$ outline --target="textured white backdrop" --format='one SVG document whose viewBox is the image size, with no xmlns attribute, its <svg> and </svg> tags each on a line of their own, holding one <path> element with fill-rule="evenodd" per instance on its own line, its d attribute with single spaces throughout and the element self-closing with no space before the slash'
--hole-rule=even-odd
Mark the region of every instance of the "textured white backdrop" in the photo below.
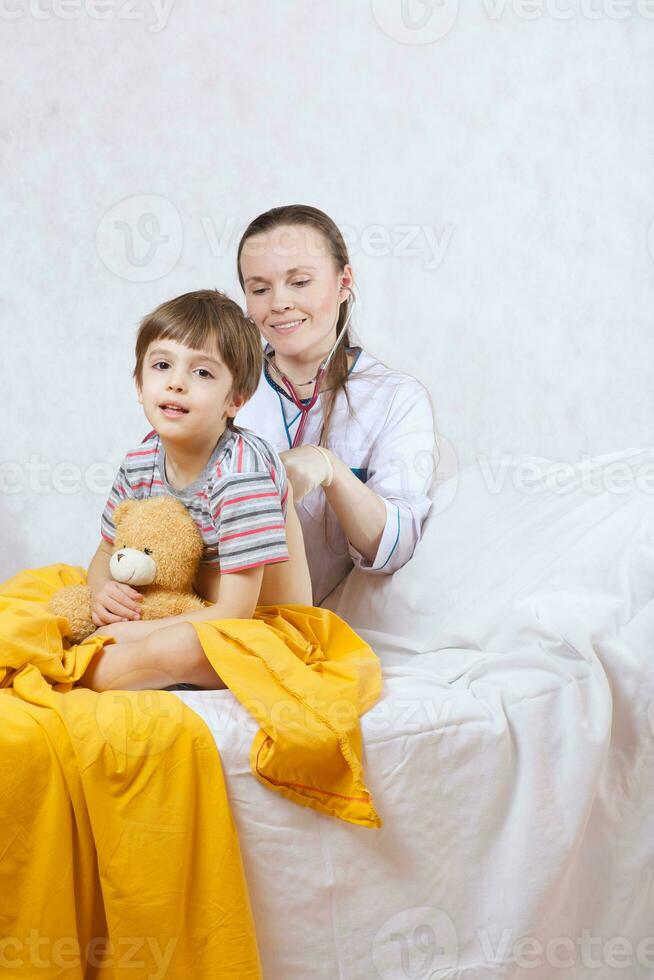
<svg viewBox="0 0 654 980">
<path fill-rule="evenodd" d="M 4 71 L 1 290 L 5 415 L 0 453 L 1 578 L 27 566 L 57 561 L 86 564 L 96 545 L 109 472 L 147 429 L 130 382 L 134 331 L 139 318 L 161 300 L 192 288 L 218 286 L 240 299 L 233 263 L 238 234 L 252 216 L 274 205 L 304 201 L 325 209 L 346 230 L 359 287 L 358 337 L 379 358 L 420 378 L 431 391 L 439 429 L 465 466 L 481 455 L 527 453 L 564 461 L 653 443 L 652 306 L 654 291 L 654 2 L 648 0 L 451 0 L 293 1 L 1 0 L 0 33 Z"/>
</svg>

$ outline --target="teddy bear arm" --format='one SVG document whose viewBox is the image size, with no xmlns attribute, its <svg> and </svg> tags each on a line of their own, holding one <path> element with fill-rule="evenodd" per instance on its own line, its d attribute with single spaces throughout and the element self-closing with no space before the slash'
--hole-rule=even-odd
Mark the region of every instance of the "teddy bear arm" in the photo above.
<svg viewBox="0 0 654 980">
<path fill-rule="evenodd" d="M 53 594 L 47 607 L 49 612 L 57 616 L 65 618 L 68 622 L 68 629 L 63 633 L 75 643 L 80 642 L 96 630 L 91 615 L 91 593 L 88 586 L 71 585 L 63 587 Z"/>
</svg>

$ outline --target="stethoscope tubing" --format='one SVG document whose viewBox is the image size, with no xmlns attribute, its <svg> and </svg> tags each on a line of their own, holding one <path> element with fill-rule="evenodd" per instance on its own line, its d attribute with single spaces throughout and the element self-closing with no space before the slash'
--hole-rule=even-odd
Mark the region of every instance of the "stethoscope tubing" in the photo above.
<svg viewBox="0 0 654 980">
<path fill-rule="evenodd" d="M 316 402 L 319 395 L 322 381 L 325 372 L 325 368 L 321 367 L 316 375 L 313 395 L 308 403 L 304 404 L 298 399 L 292 384 L 285 375 L 280 375 L 284 384 L 290 395 L 294 403 L 301 413 L 301 418 L 293 440 L 291 448 L 295 448 L 301 444 L 302 438 L 307 425 L 309 412 Z"/>
</svg>

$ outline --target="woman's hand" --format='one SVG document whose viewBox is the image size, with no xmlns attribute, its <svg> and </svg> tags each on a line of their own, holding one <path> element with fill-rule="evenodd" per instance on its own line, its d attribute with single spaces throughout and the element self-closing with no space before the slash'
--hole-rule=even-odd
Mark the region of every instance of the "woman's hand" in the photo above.
<svg viewBox="0 0 654 980">
<path fill-rule="evenodd" d="M 328 486 L 333 478 L 332 455 L 328 449 L 308 444 L 279 453 L 280 457 L 286 471 L 288 479 L 293 489 L 294 502 L 298 502 L 304 496 L 312 490 L 321 485 Z"/>
</svg>

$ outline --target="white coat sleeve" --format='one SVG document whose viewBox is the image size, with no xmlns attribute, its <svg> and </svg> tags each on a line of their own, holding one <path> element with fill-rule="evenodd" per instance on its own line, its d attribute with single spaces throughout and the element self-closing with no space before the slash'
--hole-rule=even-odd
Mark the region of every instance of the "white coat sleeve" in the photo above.
<svg viewBox="0 0 654 980">
<path fill-rule="evenodd" d="M 372 448 L 368 466 L 366 485 L 383 499 L 386 507 L 386 522 L 374 561 L 370 561 L 348 542 L 349 553 L 358 569 L 372 573 L 390 574 L 400 568 L 410 559 L 421 536 L 422 525 L 431 507 L 430 495 L 436 462 L 436 443 L 431 403 L 426 389 L 413 378 L 399 383 L 393 395 L 386 419 Z"/>
</svg>

